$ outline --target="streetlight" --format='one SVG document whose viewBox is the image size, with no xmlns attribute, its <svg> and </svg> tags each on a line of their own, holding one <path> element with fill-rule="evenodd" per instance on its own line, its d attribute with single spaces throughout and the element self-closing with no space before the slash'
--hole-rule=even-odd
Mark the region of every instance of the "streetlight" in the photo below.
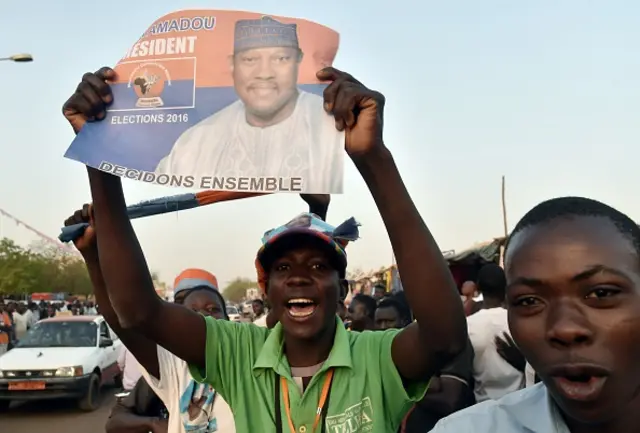
<svg viewBox="0 0 640 433">
<path fill-rule="evenodd" d="M 0 61 L 4 61 L 23 62 L 29 62 L 33 61 L 33 57 L 31 54 L 23 53 L 21 54 L 17 54 L 7 57 L 0 58 Z"/>
</svg>

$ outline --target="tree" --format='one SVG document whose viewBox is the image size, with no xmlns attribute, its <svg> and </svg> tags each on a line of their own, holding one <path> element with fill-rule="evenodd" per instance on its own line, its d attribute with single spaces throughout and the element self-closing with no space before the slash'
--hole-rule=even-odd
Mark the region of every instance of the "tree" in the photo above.
<svg viewBox="0 0 640 433">
<path fill-rule="evenodd" d="M 245 296 L 247 289 L 253 288 L 257 288 L 258 286 L 256 282 L 251 280 L 252 279 L 238 277 L 232 281 L 227 285 L 223 291 L 224 296 L 227 301 L 236 302 L 240 302 Z"/>
<path fill-rule="evenodd" d="M 37 256 L 23 249 L 10 239 L 5 238 L 0 241 L 0 293 L 17 293 L 15 294 L 25 293 L 37 286 L 41 279 L 41 262 Z"/>
<path fill-rule="evenodd" d="M 62 292 L 76 294 L 89 294 L 93 289 L 86 268 L 82 259 L 53 245 L 41 243 L 34 245 L 33 249 L 24 249 L 11 240 L 4 237 L 0 242 L 0 294 L 26 295 L 37 292 Z"/>
</svg>

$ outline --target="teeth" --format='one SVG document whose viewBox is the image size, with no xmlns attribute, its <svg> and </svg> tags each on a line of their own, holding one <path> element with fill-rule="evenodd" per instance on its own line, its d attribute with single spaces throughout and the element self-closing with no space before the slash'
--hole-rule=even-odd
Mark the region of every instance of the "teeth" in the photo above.
<svg viewBox="0 0 640 433">
<path fill-rule="evenodd" d="M 305 317 L 309 316 L 313 314 L 315 310 L 315 306 L 311 308 L 305 308 L 302 310 L 293 309 L 289 310 L 289 314 L 294 317 L 299 317 L 297 318 Z"/>
<path fill-rule="evenodd" d="M 304 318 L 310 316 L 314 313 L 316 308 L 313 300 L 306 298 L 296 298 L 288 301 L 287 305 L 289 314 L 293 317 L 298 318 Z"/>
<path fill-rule="evenodd" d="M 288 301 L 288 304 L 311 304 L 315 303 L 311 300 L 306 298 L 297 298 L 295 299 L 290 299 L 292 300 Z"/>
</svg>

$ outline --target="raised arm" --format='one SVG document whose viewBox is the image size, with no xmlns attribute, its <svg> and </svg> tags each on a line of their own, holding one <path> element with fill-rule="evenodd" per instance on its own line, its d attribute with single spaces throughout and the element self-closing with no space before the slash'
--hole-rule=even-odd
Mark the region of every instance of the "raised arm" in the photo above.
<svg viewBox="0 0 640 433">
<path fill-rule="evenodd" d="M 383 95 L 366 87 L 350 75 L 332 68 L 326 68 L 318 73 L 319 79 L 333 82 L 324 91 L 325 108 L 335 116 L 337 129 L 345 131 L 346 149 L 369 188 L 386 227 L 397 262 L 406 296 L 417 321 L 403 330 L 393 341 L 392 358 L 400 374 L 407 380 L 423 380 L 432 376 L 464 348 L 467 336 L 465 319 L 460 299 L 450 272 L 439 248 L 416 208 L 405 186 L 391 154 L 383 142 L 383 111 L 385 101 Z"/>
<path fill-rule="evenodd" d="M 325 222 L 331 198 L 329 194 L 301 194 L 302 199 L 309 205 L 309 213 L 313 213 L 319 217 Z"/>
<path fill-rule="evenodd" d="M 191 310 L 165 302 L 157 296 L 152 279 L 141 248 L 128 216 L 120 178 L 88 167 L 89 180 L 93 199 L 95 228 L 101 235 L 97 242 L 101 270 L 108 295 L 121 327 L 141 334 L 188 362 L 199 367 L 205 367 L 205 346 L 206 330 L 204 318 Z M 114 101 L 108 81 L 115 79 L 115 72 L 109 68 L 103 68 L 95 73 L 86 73 L 75 92 L 64 105 L 63 112 L 77 134 L 88 121 L 101 120 L 106 117 L 106 107 Z M 187 340 L 183 335 L 190 335 Z"/>
<path fill-rule="evenodd" d="M 66 226 L 82 223 L 90 224 L 82 236 L 73 242 L 84 258 L 92 284 L 97 303 L 100 307 L 101 313 L 111 328 L 122 341 L 124 345 L 118 358 L 118 366 L 124 371 L 126 360 L 126 353 L 128 349 L 144 369 L 153 376 L 160 379 L 160 374 L 156 344 L 142 335 L 121 327 L 108 295 L 100 266 L 99 256 L 96 241 L 97 237 L 92 216 L 92 207 L 86 203 L 82 209 L 78 210 L 64 222 Z"/>
</svg>

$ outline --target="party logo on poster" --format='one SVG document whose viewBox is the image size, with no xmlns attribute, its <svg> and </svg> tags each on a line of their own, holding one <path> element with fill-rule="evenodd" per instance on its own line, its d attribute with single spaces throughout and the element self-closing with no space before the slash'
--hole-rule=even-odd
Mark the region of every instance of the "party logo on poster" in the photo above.
<svg viewBox="0 0 640 433">
<path fill-rule="evenodd" d="M 116 94 L 117 98 L 110 108 L 110 112 L 124 112 L 187 109 L 195 107 L 195 93 L 196 61 L 195 57 L 184 57 L 182 58 L 165 58 L 142 61 L 131 61 L 119 63 L 116 71 L 122 80 L 112 85 L 112 89 Z"/>
<path fill-rule="evenodd" d="M 168 70 L 162 65 L 158 63 L 145 63 L 140 65 L 134 70 L 129 79 L 128 87 L 133 88 L 138 99 L 135 106 L 139 108 L 154 108 L 161 107 L 165 104 L 161 97 L 166 85 L 171 86 L 171 78 Z"/>
</svg>

